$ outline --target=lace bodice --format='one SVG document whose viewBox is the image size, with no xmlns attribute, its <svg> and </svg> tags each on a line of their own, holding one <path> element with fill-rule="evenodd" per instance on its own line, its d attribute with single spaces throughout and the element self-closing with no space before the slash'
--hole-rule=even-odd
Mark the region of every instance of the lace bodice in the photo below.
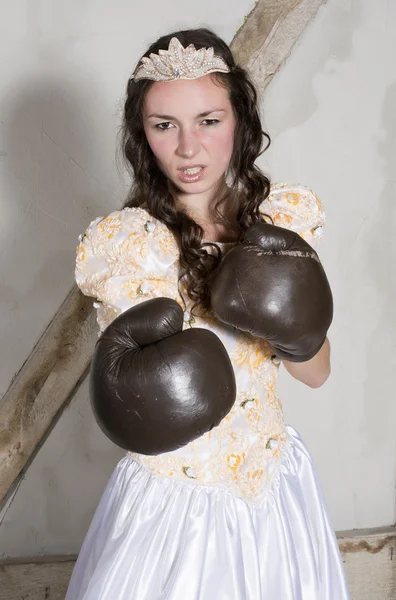
<svg viewBox="0 0 396 600">
<path fill-rule="evenodd" d="M 279 465 L 287 439 L 281 404 L 276 392 L 276 380 L 280 361 L 273 357 L 265 341 L 222 324 L 211 315 L 192 318 L 189 312 L 192 303 L 187 302 L 183 327 L 205 327 L 216 333 L 225 346 L 233 363 L 237 384 L 237 399 L 231 411 L 219 425 L 198 439 L 175 451 L 156 456 L 133 455 L 138 462 L 159 475 L 202 485 L 225 487 L 234 494 L 258 505 L 262 503 Z M 164 296 L 172 298 L 183 305 L 178 285 L 178 247 L 175 237 L 164 224 L 153 218 L 143 208 L 125 208 L 113 212 L 105 218 L 99 217 L 92 222 L 81 239 L 77 251 L 75 279 L 83 293 L 94 298 L 100 333 L 104 330 L 116 316 L 132 306 L 150 298 Z M 293 229 L 314 246 L 322 236 L 325 217 L 322 205 L 316 195 L 309 189 L 298 185 L 277 184 L 271 187 L 270 195 L 261 205 L 262 212 L 271 216 L 275 225 Z M 219 243 L 223 255 L 232 247 L 232 243 Z"/>
</svg>

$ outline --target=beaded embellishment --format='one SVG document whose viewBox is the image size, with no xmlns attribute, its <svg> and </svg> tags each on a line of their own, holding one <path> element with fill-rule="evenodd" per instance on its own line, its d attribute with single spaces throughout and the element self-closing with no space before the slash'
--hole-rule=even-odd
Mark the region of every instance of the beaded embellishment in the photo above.
<svg viewBox="0 0 396 600">
<path fill-rule="evenodd" d="M 178 39 L 179 38 L 173 37 L 170 42 L 168 50 L 159 49 L 158 54 L 151 53 L 149 58 L 143 57 L 140 65 L 133 77 L 136 82 L 142 79 L 147 79 L 155 81 L 172 81 L 176 79 L 196 79 L 210 73 L 217 72 L 227 73 L 231 70 L 222 58 L 215 56 L 213 48 L 202 48 L 197 51 L 195 47 L 192 43 L 185 49 Z"/>
</svg>

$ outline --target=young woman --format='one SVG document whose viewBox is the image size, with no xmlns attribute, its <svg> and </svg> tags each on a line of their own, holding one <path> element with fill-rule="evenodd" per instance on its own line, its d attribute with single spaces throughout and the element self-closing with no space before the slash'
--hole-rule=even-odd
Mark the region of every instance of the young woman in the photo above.
<svg viewBox="0 0 396 600">
<path fill-rule="evenodd" d="M 346 600 L 348 596 L 339 550 L 309 453 L 297 432 L 285 424 L 275 387 L 279 364 L 311 388 L 322 385 L 330 373 L 329 345 L 326 335 L 332 316 L 331 292 L 312 244 L 321 237 L 325 218 L 321 204 L 313 192 L 299 185 L 272 185 L 254 164 L 262 149 L 263 138 L 254 88 L 243 68 L 237 66 L 227 45 L 208 29 L 175 32 L 153 43 L 128 82 L 123 134 L 124 153 L 135 179 L 126 207 L 94 220 L 83 235 L 77 252 L 76 281 L 83 293 L 95 298 L 102 343 L 106 344 L 104 369 L 94 359 L 92 382 L 97 409 L 108 392 L 111 409 L 96 416 L 112 439 L 130 450 L 117 466 L 99 504 L 72 575 L 66 600 Z M 167 397 L 181 406 L 188 398 L 204 408 L 202 422 L 177 410 L 167 417 Z M 183 321 L 175 335 L 163 334 L 157 347 L 151 337 L 157 318 L 168 326 L 179 308 Z M 125 373 L 125 346 L 115 358 L 125 332 L 133 342 L 136 364 Z M 198 343 L 187 337 L 191 332 L 205 336 Z M 142 340 L 141 328 L 149 329 L 150 340 Z M 221 392 L 226 389 L 231 402 L 226 406 Z M 159 359 L 163 371 L 147 361 Z M 167 379 L 166 370 L 176 375 Z"/>
</svg>

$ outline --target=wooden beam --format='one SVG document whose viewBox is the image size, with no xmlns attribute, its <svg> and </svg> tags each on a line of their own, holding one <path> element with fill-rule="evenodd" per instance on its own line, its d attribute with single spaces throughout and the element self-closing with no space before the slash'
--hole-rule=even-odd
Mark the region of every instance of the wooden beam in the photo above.
<svg viewBox="0 0 396 600">
<path fill-rule="evenodd" d="M 260 95 L 291 53 L 293 47 L 310 21 L 316 15 L 318 8 L 327 0 L 260 0 L 248 15 L 244 24 L 235 36 L 231 43 L 232 50 L 240 64 L 247 69 Z"/>
<path fill-rule="evenodd" d="M 377 529 L 359 530 L 337 533 L 338 540 L 343 559 L 350 592 L 352 600 L 394 600 L 396 596 L 396 527 Z M 60 556 L 50 557 L 10 559 L 0 562 L 0 600 L 22 600 L 27 597 L 31 600 L 63 600 L 76 558 L 75 556 Z"/>
<path fill-rule="evenodd" d="M 91 299 L 85 298 L 74 287 L 12 383 L 0 406 L 0 509 L 14 490 L 20 478 L 49 434 L 60 415 L 83 380 L 88 368 L 93 347 L 97 338 L 97 330 Z M 232 41 L 232 48 L 237 61 L 249 69 L 260 93 L 264 89 L 290 52 L 305 27 L 323 0 L 259 0 Z"/>
<path fill-rule="evenodd" d="M 97 335 L 96 319 L 92 307 L 92 299 L 83 296 L 78 289 L 74 287 L 13 381 L 2 402 L 0 409 L 0 501 L 2 506 L 13 490 L 19 478 L 27 468 L 33 457 L 52 429 L 64 408 L 70 400 L 86 374 Z"/>
</svg>

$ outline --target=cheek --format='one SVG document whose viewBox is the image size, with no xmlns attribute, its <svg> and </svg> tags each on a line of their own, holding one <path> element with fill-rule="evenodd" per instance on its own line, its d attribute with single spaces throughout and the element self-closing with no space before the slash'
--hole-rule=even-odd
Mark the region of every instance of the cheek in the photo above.
<svg viewBox="0 0 396 600">
<path fill-rule="evenodd" d="M 169 139 L 166 139 L 167 135 L 162 137 L 158 136 L 157 132 L 153 133 L 150 129 L 145 130 L 146 138 L 151 149 L 158 161 L 162 162 L 166 162 L 167 154 L 169 157 Z"/>
<path fill-rule="evenodd" d="M 233 151 L 234 139 L 234 127 L 231 126 L 226 129 L 217 132 L 212 138 L 209 142 L 211 149 L 211 153 L 213 153 L 221 163 L 228 163 L 231 157 Z"/>
</svg>

